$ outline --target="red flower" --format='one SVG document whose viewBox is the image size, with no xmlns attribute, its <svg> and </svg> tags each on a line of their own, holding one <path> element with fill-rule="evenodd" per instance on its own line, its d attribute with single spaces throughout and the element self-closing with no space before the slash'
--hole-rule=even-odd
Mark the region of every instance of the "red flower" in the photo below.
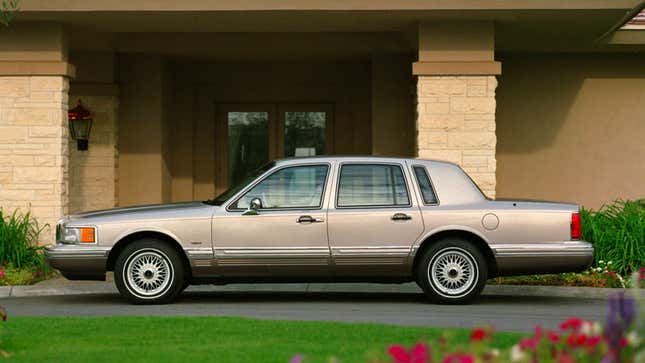
<svg viewBox="0 0 645 363">
<path fill-rule="evenodd" d="M 627 338 L 623 336 L 619 341 L 619 346 L 622 348 L 624 348 L 628 346 L 628 342 Z"/>
<path fill-rule="evenodd" d="M 474 357 L 470 355 L 457 353 L 453 353 L 446 356 L 442 361 L 442 363 L 474 363 Z"/>
<path fill-rule="evenodd" d="M 5 308 L 0 307 L 0 316 L 2 319 L 2 321 L 6 321 L 7 319 L 7 315 L 4 309 Z"/>
<path fill-rule="evenodd" d="M 0 269 L 0 278 L 5 278 L 6 276 L 4 269 Z"/>
<path fill-rule="evenodd" d="M 476 342 L 481 341 L 487 338 L 487 331 L 482 328 L 478 328 L 473 330 L 470 336 L 470 341 L 472 342 Z"/>
<path fill-rule="evenodd" d="M 601 336 L 593 336 L 586 340 L 587 347 L 592 348 L 593 348 L 600 343 L 602 339 Z"/>
<path fill-rule="evenodd" d="M 405 347 L 398 345 L 390 346 L 388 352 L 392 357 L 394 359 L 394 363 L 425 363 L 429 362 L 429 349 L 427 345 L 420 343 L 414 345 L 410 351 L 407 351 Z"/>
<path fill-rule="evenodd" d="M 611 277 L 616 277 L 616 272 L 612 271 L 611 271 L 607 273 L 609 274 L 608 275 Z"/>
<path fill-rule="evenodd" d="M 573 348 L 575 347 L 577 341 L 577 337 L 576 334 L 572 334 L 570 335 L 569 335 L 566 341 L 569 346 Z"/>
<path fill-rule="evenodd" d="M 558 343 L 560 340 L 560 336 L 556 333 L 552 331 L 547 331 L 547 335 L 549 342 L 550 342 L 554 344 Z"/>
<path fill-rule="evenodd" d="M 576 343 L 579 347 L 580 346 L 584 345 L 587 340 L 587 335 L 583 334 L 577 336 Z"/>
<path fill-rule="evenodd" d="M 574 331 L 578 331 L 581 327 L 584 321 L 582 319 L 575 317 L 571 317 L 565 321 L 560 326 L 561 330 L 568 330 L 570 329 Z"/>
</svg>

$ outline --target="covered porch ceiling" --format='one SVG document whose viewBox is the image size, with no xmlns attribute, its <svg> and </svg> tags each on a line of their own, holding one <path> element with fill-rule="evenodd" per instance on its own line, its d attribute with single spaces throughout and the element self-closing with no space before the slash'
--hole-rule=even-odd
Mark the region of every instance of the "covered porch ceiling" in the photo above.
<svg viewBox="0 0 645 363">
<path fill-rule="evenodd" d="M 424 22 L 463 21 L 489 21 L 495 24 L 495 49 L 502 52 L 542 52 L 645 51 L 645 44 L 616 45 L 601 37 L 625 19 L 630 12 L 642 5 L 641 0 L 522 0 L 508 1 L 486 0 L 403 0 L 397 1 L 375 0 L 368 1 L 356 0 L 337 1 L 325 0 L 296 1 L 276 0 L 229 0 L 221 1 L 191 0 L 178 1 L 120 0 L 32 0 L 24 1 L 16 18 L 17 22 L 45 21 L 63 23 L 69 30 L 71 50 L 101 50 L 121 52 L 151 52 L 176 56 L 227 59 L 246 59 L 257 56 L 275 59 L 281 56 L 310 58 L 361 57 L 375 52 L 416 53 L 418 24 Z"/>
</svg>

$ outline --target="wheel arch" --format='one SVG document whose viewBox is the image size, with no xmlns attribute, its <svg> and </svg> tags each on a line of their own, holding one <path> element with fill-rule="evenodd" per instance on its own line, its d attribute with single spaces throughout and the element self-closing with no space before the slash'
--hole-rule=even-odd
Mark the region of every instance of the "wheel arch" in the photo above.
<svg viewBox="0 0 645 363">
<path fill-rule="evenodd" d="M 110 251 L 108 257 L 106 264 L 106 271 L 114 271 L 116 261 L 120 253 L 130 244 L 145 238 L 157 239 L 166 243 L 177 251 L 184 264 L 187 275 L 188 278 L 192 277 L 192 273 L 189 260 L 184 250 L 178 241 L 174 238 L 162 232 L 149 230 L 137 231 L 126 235 L 120 238 L 114 245 Z"/>
<path fill-rule="evenodd" d="M 455 237 L 463 239 L 471 243 L 480 250 L 486 259 L 488 267 L 488 278 L 496 277 L 498 272 L 497 268 L 497 264 L 494 253 L 484 238 L 473 232 L 461 229 L 448 229 L 446 230 L 442 230 L 425 237 L 416 250 L 413 260 L 412 267 L 412 273 L 414 274 L 421 259 L 426 250 L 430 248 L 436 242 L 445 238 L 451 237 Z"/>
</svg>

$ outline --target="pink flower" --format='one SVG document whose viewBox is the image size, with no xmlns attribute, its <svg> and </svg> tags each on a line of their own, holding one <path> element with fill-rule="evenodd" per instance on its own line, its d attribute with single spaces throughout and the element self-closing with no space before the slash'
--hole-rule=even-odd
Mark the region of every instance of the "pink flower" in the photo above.
<svg viewBox="0 0 645 363">
<path fill-rule="evenodd" d="M 457 353 L 453 353 L 444 357 L 444 358 L 441 363 L 474 363 L 474 359 L 473 356 L 466 354 Z"/>
<path fill-rule="evenodd" d="M 426 344 L 420 343 L 414 345 L 410 351 L 409 351 L 404 347 L 400 345 L 394 345 L 389 347 L 388 352 L 393 359 L 395 363 L 427 363 L 430 361 L 429 348 Z"/>
<path fill-rule="evenodd" d="M 482 341 L 488 337 L 487 331 L 485 329 L 481 328 L 477 328 L 472 331 L 470 337 L 470 341 L 473 342 L 477 342 Z"/>
<path fill-rule="evenodd" d="M 296 354 L 298 355 L 294 355 L 289 361 L 289 363 L 302 363 L 304 359 L 304 356 L 300 354 Z"/>
<path fill-rule="evenodd" d="M 581 328 L 584 321 L 582 319 L 575 317 L 571 317 L 565 321 L 560 326 L 561 330 L 568 330 L 570 329 L 574 331 L 578 331 Z"/>
<path fill-rule="evenodd" d="M 6 276 L 4 269 L 0 269 L 0 278 L 5 278 Z"/>
<path fill-rule="evenodd" d="M 519 344 L 520 348 L 524 351 L 528 350 L 532 351 L 536 349 L 539 342 L 539 341 L 540 340 L 535 337 L 531 337 L 533 338 L 521 338 Z"/>
</svg>

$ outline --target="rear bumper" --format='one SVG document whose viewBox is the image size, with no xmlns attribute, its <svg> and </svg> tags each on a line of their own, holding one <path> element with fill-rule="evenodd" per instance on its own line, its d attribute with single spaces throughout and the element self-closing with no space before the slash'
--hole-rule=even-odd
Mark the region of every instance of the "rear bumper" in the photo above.
<svg viewBox="0 0 645 363">
<path fill-rule="evenodd" d="M 89 246 L 77 245 L 68 245 L 58 244 L 53 246 L 48 246 L 45 250 L 45 254 L 47 261 L 51 267 L 60 270 L 65 277 L 71 280 L 105 280 L 107 258 L 111 247 L 101 247 L 93 245 Z"/>
<path fill-rule="evenodd" d="M 532 244 L 514 244 L 492 245 L 491 247 L 495 255 L 498 273 L 501 276 L 529 274 L 539 274 L 569 272 L 578 272 L 586 269 L 593 263 L 594 250 L 593 245 L 584 241 L 565 241 L 561 242 L 538 243 Z"/>
</svg>

